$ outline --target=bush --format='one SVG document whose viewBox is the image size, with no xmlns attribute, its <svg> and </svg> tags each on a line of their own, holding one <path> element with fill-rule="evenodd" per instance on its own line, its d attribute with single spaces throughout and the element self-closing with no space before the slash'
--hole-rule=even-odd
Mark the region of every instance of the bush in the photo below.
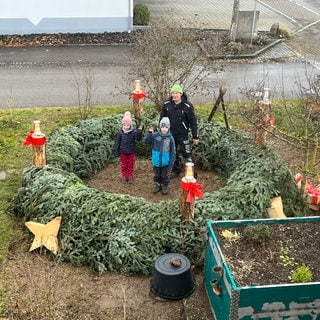
<svg viewBox="0 0 320 320">
<path fill-rule="evenodd" d="M 291 277 L 289 277 L 292 282 L 295 283 L 304 283 L 311 282 L 313 277 L 309 267 L 304 264 L 302 264 L 302 265 L 293 271 Z"/>
<path fill-rule="evenodd" d="M 285 29 L 279 28 L 278 34 L 279 38 L 287 39 L 291 39 L 292 37 L 290 33 Z"/>
<path fill-rule="evenodd" d="M 133 24 L 136 25 L 148 25 L 148 24 L 150 20 L 150 12 L 147 6 L 144 4 L 139 3 L 134 6 L 133 15 Z"/>
<path fill-rule="evenodd" d="M 268 225 L 258 224 L 259 225 L 254 225 L 246 227 L 244 233 L 245 231 L 245 234 L 250 240 L 256 244 L 262 244 L 266 241 L 271 238 L 271 231 Z"/>
</svg>

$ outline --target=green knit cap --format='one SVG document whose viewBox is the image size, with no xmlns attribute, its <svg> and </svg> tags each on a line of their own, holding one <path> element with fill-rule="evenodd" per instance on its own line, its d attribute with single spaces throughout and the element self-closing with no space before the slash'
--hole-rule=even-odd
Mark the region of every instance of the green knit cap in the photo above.
<svg viewBox="0 0 320 320">
<path fill-rule="evenodd" d="M 170 92 L 173 93 L 178 93 L 176 92 L 183 94 L 183 90 L 181 86 L 177 84 L 174 84 L 171 89 Z"/>
</svg>

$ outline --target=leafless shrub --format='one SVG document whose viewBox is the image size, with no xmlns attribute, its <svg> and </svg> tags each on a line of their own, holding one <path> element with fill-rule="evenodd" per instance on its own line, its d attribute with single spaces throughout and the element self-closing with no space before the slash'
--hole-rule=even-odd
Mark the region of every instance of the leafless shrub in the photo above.
<svg viewBox="0 0 320 320">
<path fill-rule="evenodd" d="M 205 78 L 208 73 L 210 63 L 207 58 L 203 55 L 200 48 L 197 44 L 199 36 L 195 29 L 191 30 L 185 27 L 183 22 L 178 22 L 173 19 L 168 18 L 166 19 L 161 19 L 146 29 L 143 33 L 139 33 L 135 35 L 135 43 L 132 56 L 132 71 L 129 76 L 131 84 L 136 79 L 141 79 L 145 87 L 148 94 L 148 98 L 156 105 L 156 109 L 160 109 L 163 103 L 168 97 L 170 88 L 174 83 L 178 83 L 183 86 L 184 90 L 190 94 L 197 91 L 198 95 L 201 90 L 206 90 L 201 85 L 201 81 Z"/>
<path fill-rule="evenodd" d="M 94 83 L 94 75 L 91 69 L 89 68 L 82 71 L 78 69 L 71 69 L 72 73 L 72 78 L 70 82 L 71 87 L 75 90 L 75 99 L 76 103 L 79 108 L 80 117 L 84 120 L 87 119 L 91 112 L 94 105 L 94 102 L 93 102 L 95 94 Z"/>
<path fill-rule="evenodd" d="M 310 179 L 314 181 L 320 182 L 319 168 L 320 162 L 320 142 L 319 138 L 320 126 L 320 75 L 316 74 L 306 67 L 306 74 L 307 84 L 303 85 L 301 79 L 296 81 L 296 86 L 297 100 L 289 100 L 284 97 L 280 100 L 273 102 L 271 98 L 271 116 L 276 118 L 275 124 L 268 123 L 263 129 L 270 135 L 296 150 L 297 154 L 300 154 L 302 159 L 301 163 L 296 162 L 293 168 L 295 172 L 300 172 L 305 178 L 301 190 L 303 193 L 306 179 Z M 257 108 L 263 97 L 262 91 L 265 85 L 265 79 L 253 87 L 241 89 L 240 92 L 244 95 L 245 99 L 252 102 L 243 104 L 236 109 L 237 115 L 251 125 L 256 129 L 257 121 Z"/>
</svg>

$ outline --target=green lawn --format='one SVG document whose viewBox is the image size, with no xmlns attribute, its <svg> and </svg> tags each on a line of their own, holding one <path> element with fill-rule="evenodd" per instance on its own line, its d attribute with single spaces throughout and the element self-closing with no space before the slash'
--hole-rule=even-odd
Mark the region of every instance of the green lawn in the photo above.
<svg viewBox="0 0 320 320">
<path fill-rule="evenodd" d="M 7 209 L 13 196 L 21 184 L 21 177 L 24 168 L 32 165 L 32 147 L 24 147 L 23 143 L 29 131 L 33 129 L 33 120 L 41 120 L 41 131 L 48 136 L 54 129 L 74 123 L 80 119 L 79 109 L 76 107 L 69 107 L 67 108 L 40 108 L 10 109 L 8 108 L 0 109 L 0 172 L 5 172 L 6 178 L 0 181 L 0 188 L 1 192 L 0 203 L 0 264 L 6 252 L 12 232 L 12 226 L 13 220 L 9 214 Z M 126 110 L 133 107 L 94 107 L 89 118 L 96 117 L 102 117 L 117 113 L 122 113 Z"/>
</svg>

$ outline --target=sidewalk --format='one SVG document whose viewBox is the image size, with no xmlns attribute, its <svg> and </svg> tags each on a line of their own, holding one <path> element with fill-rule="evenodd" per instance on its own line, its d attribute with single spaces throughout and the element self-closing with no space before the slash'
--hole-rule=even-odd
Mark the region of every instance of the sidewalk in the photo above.
<svg viewBox="0 0 320 320">
<path fill-rule="evenodd" d="M 282 43 L 269 50 L 270 55 L 276 59 L 280 59 L 289 55 L 294 52 L 310 61 L 316 65 L 320 64 L 320 13 L 319 4 L 314 0 L 306 0 L 310 6 L 308 9 L 304 4 L 304 0 L 298 0 L 294 1 L 290 0 L 241 0 L 240 5 L 240 11 L 259 11 L 259 19 L 257 25 L 257 31 L 269 31 L 271 27 L 274 23 L 278 22 L 281 29 L 285 29 L 290 33 L 294 35 L 294 39 L 287 42 L 289 44 Z M 167 19 L 177 19 L 192 27 L 198 28 L 217 29 L 225 29 L 229 30 L 232 16 L 234 0 L 196 0 L 175 0 L 174 2 L 170 0 L 144 0 L 144 3 L 148 6 L 151 13 L 151 20 L 156 21 L 157 18 L 164 17 Z"/>
<path fill-rule="evenodd" d="M 218 0 L 197 0 L 196 2 L 193 0 L 160 0 L 144 0 L 144 3 L 148 6 L 151 13 L 151 20 L 161 17 L 166 17 L 185 21 L 189 26 L 202 28 L 215 29 L 229 29 L 230 27 L 233 9 L 233 0 L 226 0 L 222 1 Z M 267 3 L 274 2 L 279 2 L 279 0 L 268 0 L 264 1 L 246 0 L 240 2 L 240 11 L 254 11 L 255 9 L 260 12 L 260 16 L 257 26 L 257 31 L 269 31 L 273 23 L 279 22 L 281 28 L 285 29 L 291 32 L 297 31 L 300 28 L 298 23 L 287 18 L 277 10 L 273 10 L 271 6 Z M 263 1 L 268 5 L 262 5 Z M 300 6 L 300 11 L 302 10 Z"/>
</svg>

